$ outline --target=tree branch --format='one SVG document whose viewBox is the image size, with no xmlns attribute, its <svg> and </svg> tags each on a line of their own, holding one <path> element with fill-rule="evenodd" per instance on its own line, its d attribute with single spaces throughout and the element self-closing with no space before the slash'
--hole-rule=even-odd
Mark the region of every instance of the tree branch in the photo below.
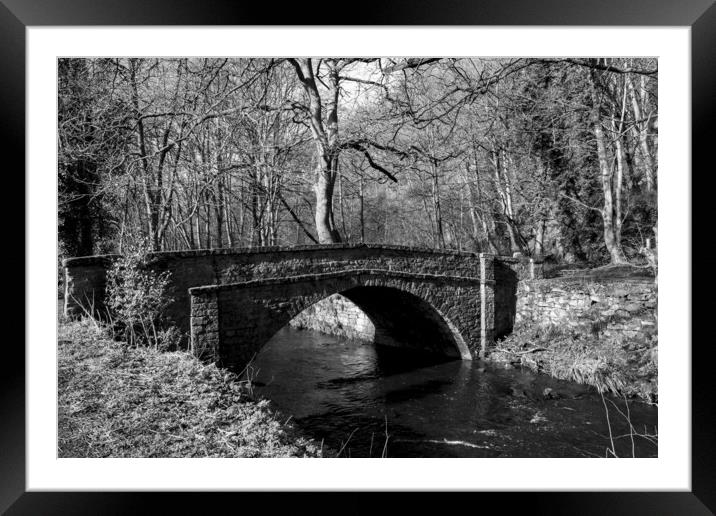
<svg viewBox="0 0 716 516">
<path fill-rule="evenodd" d="M 563 193 L 560 193 L 560 196 L 565 198 L 578 204 L 586 208 L 597 212 L 601 215 L 603 215 L 603 213 L 602 209 L 590 206 L 586 204 L 578 199 L 569 196 Z"/>
<path fill-rule="evenodd" d="M 371 167 L 379 171 L 388 177 L 392 181 L 398 183 L 397 178 L 393 175 L 386 169 L 375 162 L 370 155 L 367 150 L 363 149 L 362 151 L 368 162 Z"/>
<path fill-rule="evenodd" d="M 301 228 L 304 232 L 314 243 L 319 244 L 318 240 L 311 234 L 297 215 L 284 198 L 279 191 L 277 194 L 278 198 L 287 210 L 294 220 Z"/>
<path fill-rule="evenodd" d="M 658 68 L 647 70 L 632 68 L 623 68 L 612 65 L 602 64 L 595 61 L 591 61 L 569 58 L 563 59 L 545 59 L 541 62 L 550 63 L 566 62 L 568 63 L 592 69 L 596 69 L 606 71 L 623 74 L 631 73 L 649 76 L 653 76 L 658 74 Z"/>
<path fill-rule="evenodd" d="M 390 74 L 394 72 L 399 71 L 406 69 L 414 69 L 427 64 L 439 61 L 442 58 L 408 58 L 404 62 L 395 64 L 395 65 L 386 67 L 383 70 L 385 74 Z"/>
</svg>

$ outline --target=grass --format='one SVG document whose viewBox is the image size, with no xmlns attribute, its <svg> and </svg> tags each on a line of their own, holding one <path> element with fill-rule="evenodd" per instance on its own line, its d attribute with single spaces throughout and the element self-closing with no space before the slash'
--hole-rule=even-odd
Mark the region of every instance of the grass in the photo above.
<svg viewBox="0 0 716 516">
<path fill-rule="evenodd" d="M 59 326 L 58 363 L 58 457 L 321 457 L 323 453 L 320 446 L 302 437 L 284 417 L 272 410 L 268 401 L 252 399 L 236 375 L 203 363 L 187 352 L 164 352 L 146 348 L 131 348 L 121 342 L 113 341 L 102 327 L 87 319 L 72 322 L 62 321 Z"/>
<path fill-rule="evenodd" d="M 590 333 L 556 326 L 535 327 L 524 325 L 514 329 L 513 333 L 498 343 L 496 348 L 487 358 L 493 362 L 526 367 L 534 371 L 546 373 L 556 378 L 594 386 L 600 393 L 604 407 L 610 445 L 605 449 L 605 457 L 636 456 L 635 442 L 645 440 L 658 447 L 658 433 L 656 428 L 651 432 L 638 430 L 632 423 L 628 399 L 637 397 L 654 405 L 658 400 L 658 386 L 657 339 L 656 334 L 645 334 L 636 338 L 626 339 L 622 337 L 606 336 L 594 331 Z M 631 453 L 618 455 L 616 441 L 627 438 L 631 444 Z M 613 434 L 612 419 L 628 426 L 628 432 L 622 435 Z M 616 395 L 625 401 L 623 410 L 612 399 L 605 398 L 605 393 Z"/>
<path fill-rule="evenodd" d="M 497 344 L 489 359 L 495 362 L 527 367 L 532 370 L 549 374 L 555 378 L 573 381 L 594 386 L 601 392 L 608 392 L 619 396 L 638 397 L 650 402 L 657 402 L 658 393 L 657 336 L 643 336 L 639 338 L 626 339 L 576 331 L 555 326 L 539 327 L 522 327 L 515 328 L 512 334 Z"/>
</svg>

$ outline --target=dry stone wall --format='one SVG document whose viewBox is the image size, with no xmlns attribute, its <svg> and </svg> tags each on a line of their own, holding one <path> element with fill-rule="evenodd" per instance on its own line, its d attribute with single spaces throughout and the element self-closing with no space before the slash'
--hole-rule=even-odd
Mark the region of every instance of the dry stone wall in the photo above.
<svg viewBox="0 0 716 516">
<path fill-rule="evenodd" d="M 657 288 L 652 279 L 636 280 L 597 281 L 556 278 L 520 282 L 518 286 L 516 312 L 516 324 L 567 326 L 584 331 L 611 336 L 633 337 L 640 334 L 657 333 L 657 307 L 658 303 Z"/>
<path fill-rule="evenodd" d="M 304 310 L 290 321 L 290 326 L 299 329 L 306 329 L 366 342 L 373 342 L 375 337 L 375 326 L 360 308 L 344 296 L 338 294 L 334 294 Z"/>
</svg>

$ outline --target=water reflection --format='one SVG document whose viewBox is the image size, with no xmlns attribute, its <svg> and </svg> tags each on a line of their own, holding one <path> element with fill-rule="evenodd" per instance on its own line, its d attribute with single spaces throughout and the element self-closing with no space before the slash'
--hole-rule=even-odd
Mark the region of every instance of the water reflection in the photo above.
<svg viewBox="0 0 716 516">
<path fill-rule="evenodd" d="M 601 398 L 590 388 L 523 371 L 493 369 L 477 361 L 466 362 L 455 360 L 436 364 L 433 357 L 411 355 L 398 349 L 377 347 L 314 332 L 284 328 L 269 342 L 255 360 L 259 395 L 269 398 L 307 434 L 335 450 L 343 448 L 342 456 L 380 457 L 388 434 L 387 455 L 391 457 L 566 457 L 605 456 L 609 433 Z M 657 423 L 657 409 L 634 402 L 630 407 L 632 422 L 636 427 L 654 429 Z M 636 439 L 637 456 L 657 456 L 657 447 L 647 441 Z M 611 424 L 615 436 L 628 433 L 627 423 L 613 410 Z M 631 456 L 631 444 L 629 438 L 616 441 L 618 455 Z M 551 397 L 543 396 L 547 388 L 552 389 Z"/>
</svg>

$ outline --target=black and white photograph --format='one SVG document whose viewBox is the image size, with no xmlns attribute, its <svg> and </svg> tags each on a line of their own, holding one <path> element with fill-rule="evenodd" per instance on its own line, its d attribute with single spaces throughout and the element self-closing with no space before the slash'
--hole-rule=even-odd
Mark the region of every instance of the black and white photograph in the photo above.
<svg viewBox="0 0 716 516">
<path fill-rule="evenodd" d="M 658 331 L 659 61 L 658 57 L 365 57 L 64 57 L 57 59 L 57 457 L 62 458 L 659 458 Z"/>
<path fill-rule="evenodd" d="M 8 312 L 0 446 L 0 512 L 11 514 L 140 514 L 161 509 L 179 514 L 211 511 L 212 504 L 275 511 L 283 500 L 290 511 L 369 513 L 399 491 L 403 513 L 458 506 L 482 508 L 489 502 L 534 514 L 634 515 L 713 514 L 716 455 L 712 390 L 713 347 L 699 330 L 711 321 L 709 227 L 712 189 L 704 183 L 713 168 L 716 0 L 584 0 L 379 3 L 349 6 L 338 16 L 337 4 L 281 5 L 251 2 L 176 0 L 0 0 L 0 82 L 6 201 L 6 280 L 24 278 L 24 290 L 5 283 L 7 305 L 24 311 L 24 326 Z"/>
</svg>

